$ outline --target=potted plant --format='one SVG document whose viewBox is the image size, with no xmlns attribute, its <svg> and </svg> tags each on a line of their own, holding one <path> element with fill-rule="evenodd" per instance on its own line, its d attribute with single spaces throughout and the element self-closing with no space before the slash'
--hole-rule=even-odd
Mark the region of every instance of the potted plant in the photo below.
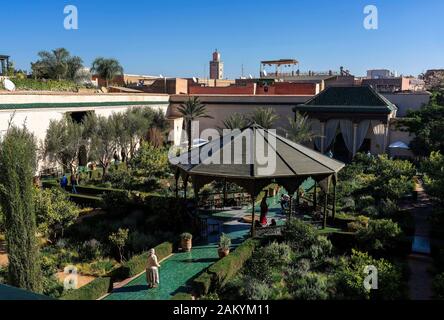
<svg viewBox="0 0 444 320">
<path fill-rule="evenodd" d="M 192 234 L 187 232 L 180 234 L 181 242 L 181 247 L 183 251 L 187 252 L 191 251 L 192 245 Z"/>
<path fill-rule="evenodd" d="M 226 257 L 230 252 L 231 242 L 231 240 L 226 234 L 222 233 L 222 234 L 219 241 L 218 253 L 220 258 Z"/>
</svg>

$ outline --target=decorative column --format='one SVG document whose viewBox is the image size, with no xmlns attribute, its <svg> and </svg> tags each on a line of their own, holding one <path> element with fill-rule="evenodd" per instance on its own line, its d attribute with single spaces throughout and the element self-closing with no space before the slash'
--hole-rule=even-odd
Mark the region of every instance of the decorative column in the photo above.
<svg viewBox="0 0 444 320">
<path fill-rule="evenodd" d="M 337 193 L 336 188 L 336 179 L 334 179 L 333 184 L 333 203 L 332 216 L 333 220 L 335 220 L 336 212 L 336 197 Z"/>
<path fill-rule="evenodd" d="M 187 175 L 184 180 L 184 199 L 187 199 L 187 190 L 188 180 L 189 176 Z"/>
<path fill-rule="evenodd" d="M 357 151 L 356 148 L 356 140 L 357 134 L 358 124 L 353 122 L 353 150 L 352 154 L 353 152 L 353 157 L 355 156 Z"/>
<path fill-rule="evenodd" d="M 325 144 L 326 136 L 325 138 L 326 122 L 321 122 L 321 129 L 320 127 L 321 135 L 321 153 L 324 154 L 325 152 Z"/>
<path fill-rule="evenodd" d="M 328 186 L 327 189 L 325 192 L 324 209 L 324 211 L 323 216 L 324 214 L 323 228 L 324 230 L 327 226 L 327 219 L 328 209 L 327 211 L 328 203 L 328 197 L 329 193 L 328 190 Z"/>
<path fill-rule="evenodd" d="M 256 232 L 255 231 L 255 197 L 252 193 L 251 195 L 252 201 L 252 217 L 251 232 L 251 236 L 254 237 L 255 237 Z"/>
<path fill-rule="evenodd" d="M 384 142 L 382 150 L 383 150 L 383 153 L 386 153 L 386 151 L 388 144 L 389 128 L 389 124 L 387 123 L 388 124 L 384 124 Z"/>
</svg>

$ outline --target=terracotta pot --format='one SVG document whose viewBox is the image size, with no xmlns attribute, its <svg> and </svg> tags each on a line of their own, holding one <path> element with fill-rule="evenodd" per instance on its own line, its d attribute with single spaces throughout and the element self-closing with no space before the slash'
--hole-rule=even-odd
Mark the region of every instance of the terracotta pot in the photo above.
<svg viewBox="0 0 444 320">
<path fill-rule="evenodd" d="M 190 239 L 183 239 L 182 238 L 181 243 L 182 250 L 187 252 L 191 251 L 192 245 L 192 240 Z"/>
<path fill-rule="evenodd" d="M 223 258 L 229 255 L 230 251 L 230 249 L 223 249 L 219 248 L 218 251 L 219 258 Z"/>
</svg>

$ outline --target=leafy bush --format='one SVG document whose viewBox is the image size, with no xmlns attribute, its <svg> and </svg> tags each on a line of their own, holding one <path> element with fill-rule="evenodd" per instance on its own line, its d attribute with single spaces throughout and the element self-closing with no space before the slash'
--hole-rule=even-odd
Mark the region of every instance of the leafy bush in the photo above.
<svg viewBox="0 0 444 320">
<path fill-rule="evenodd" d="M 288 284 L 289 290 L 295 300 L 324 300 L 328 299 L 328 290 L 327 278 L 325 275 L 309 272 L 307 272 L 301 276 L 289 277 Z"/>
<path fill-rule="evenodd" d="M 112 285 L 111 277 L 99 277 L 88 284 L 78 289 L 74 290 L 70 290 L 63 294 L 61 297 L 62 300 L 95 300 L 99 298 L 108 293 Z"/>
<path fill-rule="evenodd" d="M 396 248 L 396 245 L 400 239 L 402 232 L 398 224 L 391 220 L 385 219 L 378 219 L 376 220 L 370 220 L 367 228 L 363 227 L 360 228 L 357 233 L 357 239 L 360 247 L 368 251 L 388 251 Z"/>
<path fill-rule="evenodd" d="M 303 256 L 308 258 L 313 266 L 318 266 L 322 264 L 328 256 L 330 256 L 333 248 L 332 243 L 326 237 L 322 236 L 318 236 L 315 243 L 312 244 L 304 254 Z"/>
<path fill-rule="evenodd" d="M 79 216 L 80 210 L 76 205 L 69 200 L 69 195 L 60 189 L 57 188 L 43 190 L 35 189 L 34 196 L 35 201 L 36 217 L 39 231 L 53 239 L 63 235 L 65 229 L 72 225 Z"/>
<path fill-rule="evenodd" d="M 284 269 L 291 261 L 292 257 L 292 252 L 290 247 L 287 244 L 274 242 L 269 245 L 265 247 L 260 248 L 254 252 L 252 257 L 247 263 L 246 267 L 249 271 L 249 275 L 254 278 L 264 282 L 271 282 L 273 277 L 274 272 L 278 273 Z"/>
<path fill-rule="evenodd" d="M 75 266 L 78 268 L 78 272 L 83 275 L 96 276 L 104 276 L 108 274 L 115 268 L 117 264 L 116 261 L 109 259 L 102 259 L 89 263 L 85 263 L 77 265 Z"/>
<path fill-rule="evenodd" d="M 11 79 L 16 86 L 17 90 L 38 91 L 60 91 L 73 92 L 77 92 L 79 87 L 74 81 L 62 80 L 39 80 L 24 78 L 15 77 Z"/>
<path fill-rule="evenodd" d="M 269 285 L 265 282 L 258 280 L 255 278 L 249 278 L 248 280 L 244 282 L 245 286 L 243 294 L 247 300 L 268 300 L 271 298 L 272 294 L 272 290 Z"/>
<path fill-rule="evenodd" d="M 91 240 L 83 242 L 83 243 L 79 248 L 79 254 L 81 259 L 85 261 L 88 261 L 97 259 L 103 256 L 103 251 L 101 243 L 95 239 L 91 239 Z"/>
<path fill-rule="evenodd" d="M 351 258 L 342 258 L 335 273 L 334 278 L 337 291 L 337 298 L 350 299 L 377 299 L 388 300 L 401 299 L 405 298 L 405 289 L 402 280 L 402 273 L 400 269 L 384 259 L 374 259 L 366 253 L 353 250 Z M 378 271 L 378 290 L 366 290 L 363 284 L 366 276 L 364 271 L 367 266 L 375 266 Z"/>
<path fill-rule="evenodd" d="M 352 232 L 356 232 L 359 230 L 368 228 L 369 220 L 370 220 L 368 217 L 364 216 L 359 216 L 353 219 L 355 220 L 347 224 L 347 227 L 348 231 Z"/>
<path fill-rule="evenodd" d="M 138 231 L 135 231 L 129 234 L 128 244 L 129 250 L 134 253 L 138 253 L 146 251 L 152 247 L 156 242 L 156 241 L 155 237 L 146 234 Z"/>
<path fill-rule="evenodd" d="M 129 207 L 132 202 L 132 198 L 130 192 L 113 191 L 108 193 L 107 193 L 102 196 L 103 202 L 103 208 L 109 212 L 116 214 L 119 214 L 128 210 Z"/>
<path fill-rule="evenodd" d="M 299 219 L 289 219 L 285 225 L 282 231 L 283 236 L 289 243 L 294 250 L 301 252 L 316 242 L 317 238 L 317 234 L 316 229 L 312 226 L 305 223 Z"/>
</svg>

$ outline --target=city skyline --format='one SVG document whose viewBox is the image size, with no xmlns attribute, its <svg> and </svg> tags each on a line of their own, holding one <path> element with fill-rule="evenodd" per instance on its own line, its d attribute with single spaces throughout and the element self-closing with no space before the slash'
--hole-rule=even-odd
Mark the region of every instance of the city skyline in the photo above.
<svg viewBox="0 0 444 320">
<path fill-rule="evenodd" d="M 0 23 L 2 30 L 12 30 L 5 34 L 1 54 L 8 54 L 15 63 L 16 68 L 30 71 L 30 62 L 37 60 L 38 51 L 65 47 L 74 55 L 81 56 L 88 67 L 96 56 L 115 57 L 123 64 L 126 73 L 158 75 L 173 77 L 208 77 L 211 54 L 217 48 L 221 54 L 226 78 L 238 78 L 240 74 L 258 76 L 260 60 L 270 59 L 291 58 L 299 60 L 301 71 L 337 71 L 343 66 L 357 76 L 364 76 L 368 69 L 387 69 L 406 75 L 417 75 L 428 69 L 439 68 L 444 51 L 444 44 L 437 41 L 444 23 L 437 18 L 444 6 L 443 2 L 435 1 L 433 6 L 423 6 L 420 2 L 411 0 L 390 2 L 376 1 L 370 3 L 378 7 L 379 21 L 377 30 L 367 30 L 362 26 L 365 15 L 362 11 L 369 1 L 340 1 L 334 4 L 327 1 L 313 4 L 308 1 L 280 1 L 272 6 L 264 1 L 224 1 L 215 6 L 202 1 L 195 1 L 184 7 L 173 1 L 151 3 L 130 1 L 123 7 L 102 1 L 88 2 L 83 0 L 55 3 L 40 1 L 29 3 L 7 3 L 2 6 L 6 12 L 22 12 L 21 20 L 9 13 Z M 79 30 L 64 30 L 63 25 L 64 15 L 63 10 L 66 5 L 75 5 L 79 12 Z M 31 28 L 34 35 L 31 39 L 28 35 Z M 411 39 L 415 39 L 415 47 L 411 46 Z"/>
</svg>

